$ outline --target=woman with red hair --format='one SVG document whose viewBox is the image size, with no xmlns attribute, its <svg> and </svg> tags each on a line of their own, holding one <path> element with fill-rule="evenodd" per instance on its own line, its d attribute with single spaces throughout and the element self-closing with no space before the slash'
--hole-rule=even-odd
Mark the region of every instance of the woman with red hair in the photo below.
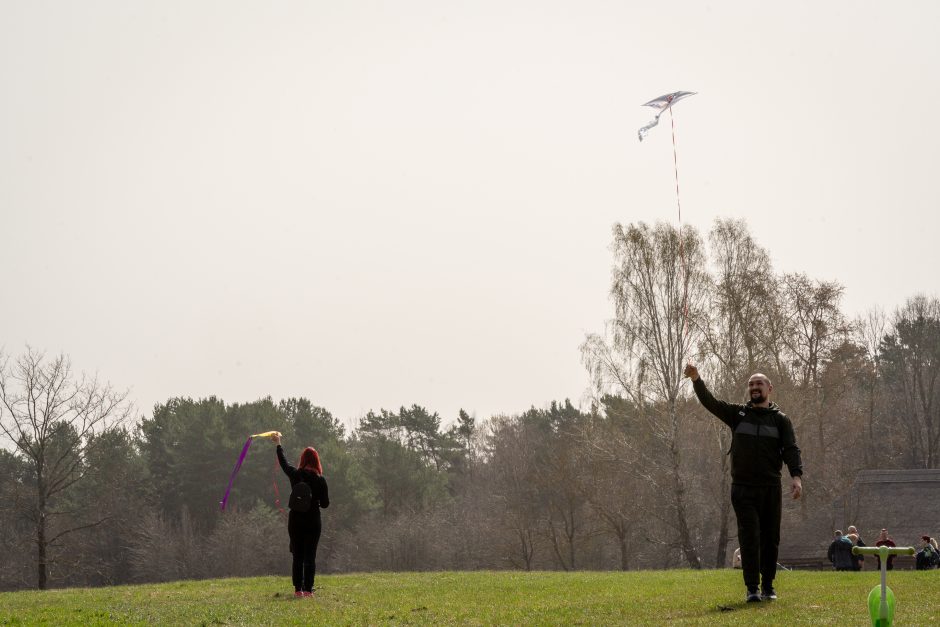
<svg viewBox="0 0 940 627">
<path fill-rule="evenodd" d="M 315 572 L 315 563 L 317 547 L 321 533 L 320 508 L 329 507 L 329 500 L 327 483 L 322 474 L 322 466 L 317 451 L 311 447 L 304 448 L 296 468 L 288 464 L 281 446 L 279 436 L 275 436 L 277 458 L 280 466 L 289 479 L 292 488 L 291 499 L 291 509 L 288 519 L 288 530 L 290 541 L 290 549 L 293 555 L 292 576 L 296 597 L 312 597 Z M 309 486 L 308 498 L 301 497 L 306 491 L 306 486 Z"/>
</svg>

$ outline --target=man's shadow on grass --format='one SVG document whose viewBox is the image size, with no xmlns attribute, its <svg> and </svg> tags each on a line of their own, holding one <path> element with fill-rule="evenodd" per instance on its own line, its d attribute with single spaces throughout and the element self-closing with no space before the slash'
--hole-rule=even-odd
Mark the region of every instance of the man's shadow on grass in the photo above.
<svg viewBox="0 0 940 627">
<path fill-rule="evenodd" d="M 771 604 L 771 602 L 751 603 L 740 601 L 742 602 L 730 603 L 720 603 L 712 607 L 711 612 L 714 613 L 723 614 L 738 611 L 760 609 L 761 607 L 765 607 Z"/>
</svg>

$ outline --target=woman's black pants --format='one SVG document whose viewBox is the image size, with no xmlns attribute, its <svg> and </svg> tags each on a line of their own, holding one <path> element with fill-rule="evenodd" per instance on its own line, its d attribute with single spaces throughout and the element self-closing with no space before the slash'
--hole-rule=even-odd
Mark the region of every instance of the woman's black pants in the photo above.
<svg viewBox="0 0 940 627">
<path fill-rule="evenodd" d="M 313 588 L 316 568 L 315 564 L 317 548 L 321 533 L 321 524 L 319 520 L 313 525 L 306 525 L 301 529 L 289 529 L 291 551 L 293 552 L 292 577 L 295 590 L 311 592 Z"/>
</svg>

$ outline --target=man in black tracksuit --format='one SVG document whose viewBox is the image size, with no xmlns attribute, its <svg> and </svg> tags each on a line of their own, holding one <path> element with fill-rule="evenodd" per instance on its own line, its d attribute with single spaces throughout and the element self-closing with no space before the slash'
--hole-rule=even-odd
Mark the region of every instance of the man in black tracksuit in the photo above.
<svg viewBox="0 0 940 627">
<path fill-rule="evenodd" d="M 732 429 L 731 461 L 732 501 L 737 520 L 743 573 L 748 602 L 777 599 L 773 584 L 776 572 L 782 506 L 781 469 L 785 461 L 792 479 L 791 497 L 799 499 L 802 492 L 802 463 L 791 422 L 769 398 L 774 386 L 764 374 L 753 374 L 748 381 L 748 403 L 744 405 L 731 403 L 715 399 L 701 379 L 695 366 L 688 364 L 684 374 L 693 381 L 693 388 L 702 405 Z"/>
</svg>

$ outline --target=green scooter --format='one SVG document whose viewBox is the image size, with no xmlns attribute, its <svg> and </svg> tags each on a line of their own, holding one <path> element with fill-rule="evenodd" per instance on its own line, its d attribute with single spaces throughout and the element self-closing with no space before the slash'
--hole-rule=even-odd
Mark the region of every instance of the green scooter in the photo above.
<svg viewBox="0 0 940 627">
<path fill-rule="evenodd" d="M 896 602 L 894 594 L 886 585 L 887 559 L 889 555 L 914 555 L 915 551 L 914 547 L 895 547 L 881 546 L 879 547 L 853 547 L 852 552 L 856 555 L 875 555 L 880 558 L 881 570 L 881 584 L 870 591 L 868 598 L 868 605 L 873 627 L 889 627 L 893 624 Z"/>
</svg>

